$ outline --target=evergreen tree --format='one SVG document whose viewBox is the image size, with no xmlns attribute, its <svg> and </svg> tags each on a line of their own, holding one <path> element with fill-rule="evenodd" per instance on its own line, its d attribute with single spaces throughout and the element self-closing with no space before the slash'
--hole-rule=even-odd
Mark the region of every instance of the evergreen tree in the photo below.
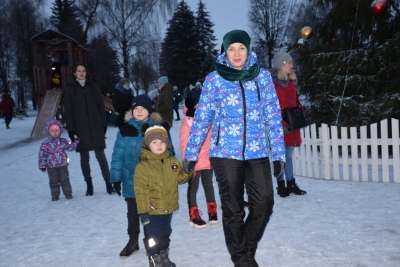
<svg viewBox="0 0 400 267">
<path fill-rule="evenodd" d="M 200 73 L 200 63 L 198 55 L 197 31 L 196 30 L 195 18 L 187 3 L 182 0 L 178 5 L 174 14 L 168 24 L 169 25 L 166 31 L 165 38 L 161 45 L 160 66 L 160 75 L 167 75 L 171 84 L 176 85 L 180 88 L 187 87 L 190 83 L 194 83 L 199 77 Z"/>
<path fill-rule="evenodd" d="M 400 61 L 400 20 L 400 13 L 393 5 L 383 16 L 375 17 L 367 10 L 361 8 L 370 5 L 371 1 L 364 0 L 356 1 L 332 0 L 321 1 L 317 0 L 314 4 L 327 10 L 323 17 L 316 17 L 313 42 L 301 45 L 297 44 L 289 46 L 296 60 L 300 85 L 300 92 L 306 97 L 308 105 L 308 115 L 312 123 L 324 123 L 342 126 L 361 126 L 392 117 L 400 119 L 400 98 L 398 92 Z M 354 12 L 358 8 L 358 13 Z"/>
<path fill-rule="evenodd" d="M 51 25 L 59 32 L 69 36 L 75 40 L 82 45 L 86 43 L 85 35 L 83 31 L 83 27 L 81 22 L 78 18 L 77 11 L 75 4 L 75 0 L 56 0 L 53 4 L 52 10 L 52 14 L 50 18 Z"/>
<path fill-rule="evenodd" d="M 212 29 L 215 24 L 211 22 L 210 17 L 208 12 L 206 12 L 204 3 L 200 0 L 198 4 L 198 9 L 197 9 L 195 22 L 196 28 L 196 35 L 198 42 L 198 63 L 200 68 L 199 73 L 198 79 L 203 81 L 205 77 L 210 72 L 210 68 L 217 56 L 219 52 L 215 49 L 216 43 L 216 38 L 214 35 L 214 30 Z"/>
<path fill-rule="evenodd" d="M 117 53 L 113 47 L 110 44 L 106 36 L 107 35 L 99 35 L 93 39 L 89 46 L 88 59 L 88 69 L 90 70 L 91 78 L 99 87 L 103 95 L 106 95 L 107 92 L 112 93 L 115 86 L 120 80 L 120 70 L 119 65 L 117 59 Z"/>
</svg>

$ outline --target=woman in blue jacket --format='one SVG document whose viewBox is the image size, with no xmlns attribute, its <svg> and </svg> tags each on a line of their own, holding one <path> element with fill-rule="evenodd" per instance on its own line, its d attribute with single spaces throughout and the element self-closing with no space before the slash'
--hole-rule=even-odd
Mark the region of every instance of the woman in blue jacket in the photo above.
<svg viewBox="0 0 400 267">
<path fill-rule="evenodd" d="M 127 203 L 128 233 L 129 237 L 129 241 L 120 254 L 121 257 L 128 257 L 135 251 L 139 249 L 138 242 L 138 238 L 140 231 L 140 223 L 138 214 L 134 189 L 134 174 L 136 166 L 139 161 L 139 156 L 144 138 L 141 132 L 141 127 L 144 123 L 148 123 L 152 125 L 161 123 L 161 116 L 157 113 L 152 113 L 152 101 L 147 95 L 138 95 L 132 99 L 131 108 L 125 115 L 125 123 L 118 131 L 112 156 L 110 180 L 113 184 L 114 188 L 118 195 L 121 195 L 121 182 L 122 184 L 122 193 Z"/>
<path fill-rule="evenodd" d="M 250 50 L 250 38 L 246 31 L 234 30 L 226 34 L 223 39 L 224 52 L 215 61 L 215 71 L 210 73 L 205 80 L 185 153 L 184 166 L 188 172 L 198 159 L 199 151 L 210 127 L 211 127 L 210 159 L 218 183 L 221 201 L 225 241 L 232 260 L 235 266 L 258 266 L 255 257 L 258 242 L 260 241 L 272 213 L 274 198 L 269 156 L 271 152 L 274 169 L 274 176 L 278 176 L 282 171 L 283 163 L 285 159 L 285 149 L 281 123 L 282 119 L 278 100 L 270 74 L 267 70 L 260 68 L 255 53 Z M 249 213 L 245 221 L 244 201 L 243 197 L 245 185 L 249 201 Z"/>
</svg>

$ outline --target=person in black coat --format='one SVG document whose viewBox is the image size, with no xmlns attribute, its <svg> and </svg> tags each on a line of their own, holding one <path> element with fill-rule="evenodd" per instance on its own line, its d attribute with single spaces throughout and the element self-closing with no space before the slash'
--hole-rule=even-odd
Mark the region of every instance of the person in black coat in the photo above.
<svg viewBox="0 0 400 267">
<path fill-rule="evenodd" d="M 125 124 L 124 120 L 126 112 L 131 110 L 131 102 L 133 98 L 134 97 L 133 92 L 130 87 L 130 83 L 128 79 L 126 78 L 122 78 L 119 83 L 115 86 L 114 94 L 113 95 L 112 102 L 115 112 L 119 112 L 119 121 L 117 126 L 120 128 L 121 127 Z"/>
<path fill-rule="evenodd" d="M 87 184 L 87 188 L 86 195 L 89 196 L 93 195 L 93 187 L 90 167 L 89 162 L 89 151 L 94 151 L 96 158 L 99 163 L 103 177 L 106 183 L 106 192 L 112 195 L 116 193 L 110 183 L 110 175 L 109 166 L 104 151 L 106 147 L 105 139 L 105 135 L 107 128 L 107 123 L 104 111 L 105 109 L 104 101 L 99 87 L 91 81 L 86 79 L 90 77 L 85 65 L 79 64 L 74 67 L 74 75 L 76 79 L 67 85 L 64 98 L 66 127 L 71 141 L 79 138 L 80 142 L 76 150 L 80 155 L 81 167 L 84 178 Z"/>
<path fill-rule="evenodd" d="M 179 91 L 177 86 L 173 86 L 173 95 L 172 108 L 175 112 L 177 117 L 176 121 L 179 121 L 180 119 L 179 108 L 179 104 L 181 101 L 181 96 L 180 91 Z"/>
</svg>

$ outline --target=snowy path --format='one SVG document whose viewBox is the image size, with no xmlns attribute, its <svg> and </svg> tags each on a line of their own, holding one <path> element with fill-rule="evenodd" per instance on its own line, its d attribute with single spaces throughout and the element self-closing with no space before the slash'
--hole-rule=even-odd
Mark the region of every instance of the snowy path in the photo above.
<svg viewBox="0 0 400 267">
<path fill-rule="evenodd" d="M 35 118 L 28 118 L 23 120 L 14 120 L 10 125 L 12 129 L 5 130 L 4 123 L 0 123 L 0 165 L 1 171 L 0 218 L 0 266 L 75 266 L 148 266 L 147 259 L 142 243 L 140 243 L 140 250 L 128 258 L 120 259 L 119 254 L 129 238 L 126 233 L 126 204 L 122 197 L 107 195 L 94 154 L 90 154 L 94 189 L 94 195 L 90 198 L 85 196 L 86 187 L 79 167 L 79 156 L 76 152 L 69 153 L 71 163 L 69 169 L 74 198 L 68 201 L 61 195 L 59 202 L 51 202 L 47 175 L 39 171 L 37 165 L 37 153 L 43 139 L 30 142 L 11 148 L 5 149 L 9 144 L 29 137 Z M 309 193 L 305 196 L 292 196 L 287 199 L 275 198 L 274 212 L 255 256 L 260 266 L 286 266 L 290 267 L 307 266 L 329 266 L 351 267 L 355 266 L 388 267 L 400 266 L 400 184 L 394 184 L 328 181 L 297 177 L 298 184 Z M 227 267 L 232 266 L 224 241 L 222 223 L 198 230 L 188 226 L 188 208 L 186 204 L 186 194 L 187 184 L 179 186 L 181 208 L 173 215 L 170 258 L 179 266 Z M 107 145 L 106 154 L 110 163 L 117 129 L 109 127 L 107 134 Z M 179 124 L 175 122 L 171 131 L 178 158 L 180 158 L 179 143 Z M 198 194 L 199 207 L 206 215 L 206 205 L 203 191 L 201 187 Z M 217 183 L 214 182 L 218 206 L 219 202 Z"/>
</svg>

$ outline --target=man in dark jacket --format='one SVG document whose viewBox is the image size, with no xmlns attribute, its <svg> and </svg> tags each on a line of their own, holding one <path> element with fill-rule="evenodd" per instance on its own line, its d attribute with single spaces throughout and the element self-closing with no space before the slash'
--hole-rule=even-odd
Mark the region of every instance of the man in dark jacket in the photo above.
<svg viewBox="0 0 400 267">
<path fill-rule="evenodd" d="M 173 116 L 172 106 L 173 98 L 173 89 L 172 85 L 168 83 L 168 78 L 167 76 L 163 76 L 158 79 L 158 87 L 160 92 L 158 98 L 157 102 L 156 111 L 160 114 L 163 119 L 168 121 L 170 122 L 172 128 Z"/>
<path fill-rule="evenodd" d="M 158 87 L 160 92 L 157 99 L 156 112 L 158 112 L 161 116 L 163 120 L 167 120 L 170 124 L 172 128 L 173 114 L 172 108 L 173 98 L 173 87 L 172 85 L 168 83 L 168 78 L 167 76 L 163 76 L 158 79 Z M 175 155 L 174 148 L 169 130 L 168 133 L 169 143 L 171 144 L 170 155 Z"/>
<path fill-rule="evenodd" d="M 176 122 L 180 120 L 179 108 L 179 104 L 181 101 L 181 96 L 180 91 L 179 91 L 177 86 L 173 86 L 173 97 L 172 108 L 175 112 L 177 116 Z"/>
<path fill-rule="evenodd" d="M 124 124 L 124 121 L 125 113 L 130 110 L 130 108 L 131 102 L 134 96 L 132 91 L 130 87 L 130 83 L 128 79 L 126 78 L 122 78 L 119 83 L 115 86 L 114 94 L 113 95 L 112 102 L 115 112 L 119 112 L 119 121 L 117 126 L 121 128 Z"/>
</svg>

